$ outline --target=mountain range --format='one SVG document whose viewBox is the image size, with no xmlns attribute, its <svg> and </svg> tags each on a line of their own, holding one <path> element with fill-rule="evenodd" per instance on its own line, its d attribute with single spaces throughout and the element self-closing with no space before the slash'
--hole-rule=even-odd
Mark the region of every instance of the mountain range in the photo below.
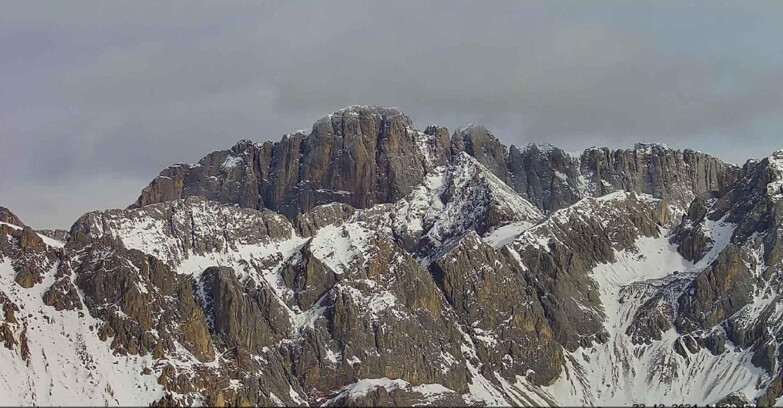
<svg viewBox="0 0 783 408">
<path fill-rule="evenodd" d="M 287 134 L 279 142 L 240 141 L 229 149 L 210 153 L 195 164 L 177 164 L 164 169 L 127 208 L 88 212 L 68 230 L 33 230 L 6 208 L 0 207 L 0 391 L 7 405 L 243 405 L 480 406 L 680 404 L 753 404 L 767 406 L 783 403 L 783 149 L 739 166 L 694 150 L 676 150 L 660 144 L 638 144 L 632 149 L 590 148 L 575 154 L 549 145 L 505 146 L 483 126 L 471 124 L 452 133 L 434 124 L 418 131 L 408 116 L 394 108 L 351 106 L 318 120 L 310 130 Z"/>
</svg>

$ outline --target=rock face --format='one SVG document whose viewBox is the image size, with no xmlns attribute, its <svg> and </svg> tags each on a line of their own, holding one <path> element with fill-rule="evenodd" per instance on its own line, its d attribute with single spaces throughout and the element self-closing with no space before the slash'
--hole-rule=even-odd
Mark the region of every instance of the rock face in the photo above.
<svg viewBox="0 0 783 408">
<path fill-rule="evenodd" d="M 269 208 L 293 218 L 319 205 L 335 202 L 347 204 L 355 208 L 369 208 L 378 203 L 392 203 L 406 196 L 424 181 L 425 175 L 433 168 L 459 160 L 460 153 L 466 153 L 506 184 L 546 214 L 573 204 L 583 197 L 596 197 L 617 191 L 631 191 L 651 195 L 684 212 L 695 196 L 706 192 L 723 190 L 739 177 L 739 168 L 703 153 L 690 150 L 678 151 L 658 144 L 637 144 L 633 150 L 610 150 L 606 148 L 591 148 L 575 155 L 549 145 L 530 145 L 521 149 L 515 146 L 507 148 L 483 126 L 473 125 L 458 129 L 449 139 L 447 129 L 431 125 L 423 132 L 416 130 L 408 116 L 393 108 L 354 106 L 336 112 L 316 122 L 308 134 L 302 131 L 284 136 L 280 142 L 257 144 L 243 140 L 229 150 L 213 152 L 194 165 L 178 164 L 166 169 L 144 189 L 133 207 L 194 196 L 255 209 Z"/>
<path fill-rule="evenodd" d="M 706 154 L 690 150 L 678 151 L 656 144 L 637 144 L 633 150 L 588 149 L 581 155 L 581 170 L 595 187 L 599 195 L 622 189 L 651 195 L 683 208 L 687 207 L 696 195 L 706 192 L 724 190 L 736 180 L 739 174 L 739 169 Z"/>
<path fill-rule="evenodd" d="M 290 330 L 290 323 L 281 304 L 275 301 L 275 296 L 271 288 L 265 285 L 249 290 L 245 290 L 232 269 L 225 267 L 210 267 L 203 272 L 198 283 L 199 300 L 203 309 L 207 311 L 206 318 L 212 332 L 218 335 L 226 348 L 240 347 L 254 354 L 261 354 L 264 347 L 275 346 Z"/>
<path fill-rule="evenodd" d="M 783 328 L 777 320 L 779 316 L 776 309 L 780 296 L 781 287 L 777 282 L 783 266 L 783 248 L 781 244 L 783 213 L 783 151 L 777 151 L 771 156 L 760 161 L 749 161 L 742 169 L 743 176 L 727 192 L 694 201 L 687 216 L 676 230 L 672 240 L 683 255 L 709 265 L 700 272 L 677 300 L 679 307 L 674 323 L 680 331 L 690 333 L 714 353 L 725 354 L 727 349 L 716 345 L 723 336 L 740 347 L 748 349 L 753 364 L 764 369 L 773 378 L 755 402 L 761 405 L 771 405 L 783 392 L 780 386 L 781 372 L 780 355 L 775 351 L 779 346 Z"/>
<path fill-rule="evenodd" d="M 656 145 L 638 145 L 632 150 L 589 149 L 575 155 L 545 144 L 507 148 L 485 128 L 472 124 L 453 133 L 432 124 L 420 133 L 398 109 L 353 106 L 317 121 L 310 132 L 292 133 L 276 143 L 240 142 L 229 150 L 211 153 L 195 165 L 175 165 L 161 172 L 129 209 L 89 212 L 78 219 L 69 231 L 34 231 L 4 211 L 0 234 L 0 390 L 9 404 L 23 404 L 272 406 L 415 405 L 482 406 L 776 403 L 783 393 L 781 277 L 783 266 L 783 151 L 740 168 L 691 150 L 679 151 Z"/>
<path fill-rule="evenodd" d="M 419 145 L 428 143 L 435 152 L 444 150 L 437 135 L 428 135 L 414 129 L 409 118 L 395 109 L 372 107 L 353 107 L 339 111 L 316 122 L 307 136 L 301 132 L 287 135 L 278 143 L 255 144 L 248 141 L 242 141 L 227 151 L 215 152 L 205 157 L 196 165 L 176 165 L 165 170 L 144 190 L 134 207 L 192 196 L 202 196 L 208 199 L 226 203 L 235 203 L 248 208 L 270 208 L 292 217 L 318 205 L 334 202 L 346 203 L 358 208 L 367 208 L 377 203 L 392 202 L 410 193 L 411 189 L 422 182 L 425 169 L 425 155 Z"/>
<path fill-rule="evenodd" d="M 570 154 L 549 145 L 530 145 L 521 150 L 513 146 L 509 153 L 509 171 L 511 175 L 511 184 L 516 191 L 546 212 L 551 212 L 574 203 L 584 197 L 597 197 L 617 191 L 630 191 L 646 194 L 666 201 L 668 205 L 682 210 L 686 209 L 696 196 L 707 192 L 724 190 L 736 180 L 740 172 L 737 166 L 727 164 L 706 154 L 689 150 L 680 151 L 656 144 L 636 144 L 633 150 L 611 150 L 607 148 L 590 148 L 579 154 Z"/>
<path fill-rule="evenodd" d="M 574 203 L 585 195 L 579 159 L 570 155 L 562 150 L 548 145 L 541 145 L 531 144 L 522 149 L 512 146 L 509 151 L 508 166 L 511 178 L 511 186 L 520 194 L 545 212 L 551 212 Z"/>
<path fill-rule="evenodd" d="M 521 376 L 536 384 L 551 384 L 557 377 L 563 362 L 562 348 L 557 344 L 554 333 L 545 316 L 545 312 L 532 285 L 527 282 L 524 276 L 524 266 L 506 251 L 498 251 L 483 242 L 475 232 L 471 232 L 461 239 L 453 248 L 432 264 L 431 269 L 448 302 L 458 315 L 476 344 L 478 359 L 482 361 L 486 372 L 499 372 L 501 376 L 511 379 Z"/>
</svg>

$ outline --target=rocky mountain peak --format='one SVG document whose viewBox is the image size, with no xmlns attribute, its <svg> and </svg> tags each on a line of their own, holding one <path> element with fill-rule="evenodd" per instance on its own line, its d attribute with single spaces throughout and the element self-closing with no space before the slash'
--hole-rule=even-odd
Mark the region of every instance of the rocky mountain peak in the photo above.
<svg viewBox="0 0 783 408">
<path fill-rule="evenodd" d="M 452 138 L 451 147 L 453 156 L 459 152 L 464 152 L 473 157 L 504 182 L 508 182 L 509 176 L 506 162 L 507 150 L 500 140 L 487 130 L 484 126 L 476 124 L 470 124 L 457 130 Z"/>
<path fill-rule="evenodd" d="M 241 154 L 251 150 L 260 148 L 260 146 L 254 142 L 248 139 L 243 139 L 235 143 L 230 149 L 231 152 L 235 154 Z"/>
<path fill-rule="evenodd" d="M 517 150 L 528 151 L 532 151 L 542 153 L 540 154 L 548 155 L 562 150 L 548 143 L 529 143 L 523 148 Z M 516 149 L 518 149 L 514 146 L 511 146 Z"/>
<path fill-rule="evenodd" d="M 412 121 L 409 116 L 404 113 L 399 109 L 395 107 L 386 107 L 374 105 L 354 105 L 337 110 L 326 118 L 330 118 L 352 116 L 379 116 L 387 120 L 400 120 L 407 125 L 412 126 Z"/>
<path fill-rule="evenodd" d="M 12 212 L 8 208 L 0 206 L 0 222 L 2 222 L 10 224 L 21 227 L 23 227 L 26 225 Z"/>
<path fill-rule="evenodd" d="M 249 141 L 241 141 L 230 150 L 214 152 L 205 157 L 195 166 L 173 166 L 165 170 L 145 189 L 133 207 L 197 195 L 221 202 L 237 204 L 250 208 L 270 208 L 292 217 L 318 205 L 333 202 L 342 202 L 358 208 L 367 208 L 377 203 L 390 202 L 403 197 L 422 181 L 427 163 L 427 156 L 432 151 L 440 152 L 447 148 L 435 145 L 425 150 L 422 145 L 423 134 L 412 128 L 412 120 L 397 109 L 372 106 L 354 106 L 340 110 L 317 121 L 308 135 L 302 132 L 287 135 L 277 143 L 255 144 Z"/>
</svg>

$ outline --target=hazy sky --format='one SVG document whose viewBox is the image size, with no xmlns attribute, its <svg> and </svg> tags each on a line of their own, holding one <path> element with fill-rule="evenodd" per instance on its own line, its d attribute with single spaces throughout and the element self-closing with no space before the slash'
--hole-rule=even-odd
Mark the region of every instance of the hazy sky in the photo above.
<svg viewBox="0 0 783 408">
<path fill-rule="evenodd" d="M 283 133 L 310 127 L 315 120 L 346 105 L 361 104 L 394 105 L 410 115 L 420 129 L 433 122 L 453 129 L 471 122 L 482 123 L 508 145 L 545 141 L 572 151 L 590 146 L 631 147 L 635 141 L 661 141 L 676 147 L 692 147 L 738 163 L 783 147 L 783 1 L 755 2 L 582 1 L 550 3 L 527 1 L 503 2 L 268 2 L 186 1 L 180 2 L 4 1 L 0 18 L 0 205 L 8 206 L 31 226 L 67 228 L 84 211 L 127 206 L 160 170 L 175 162 L 195 162 L 212 150 L 226 149 L 241 139 L 278 140 Z"/>
</svg>

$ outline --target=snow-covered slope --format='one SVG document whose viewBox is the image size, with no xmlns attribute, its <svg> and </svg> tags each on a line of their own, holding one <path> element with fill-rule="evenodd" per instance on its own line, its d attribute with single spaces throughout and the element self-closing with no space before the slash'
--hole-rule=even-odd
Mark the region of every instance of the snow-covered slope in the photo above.
<svg viewBox="0 0 783 408">
<path fill-rule="evenodd" d="M 599 284 L 601 300 L 606 315 L 605 326 L 609 333 L 609 339 L 606 343 L 576 350 L 569 353 L 566 367 L 557 382 L 544 390 L 561 405 L 591 405 L 614 406 L 632 404 L 715 404 L 731 393 L 741 393 L 749 402 L 759 396 L 758 381 L 767 377 L 763 370 L 752 365 L 751 360 L 753 352 L 728 346 L 726 352 L 716 356 L 706 349 L 690 350 L 685 345 L 685 339 L 672 327 L 663 332 L 659 340 L 651 339 L 650 344 L 634 344 L 629 328 L 645 303 L 657 296 L 663 297 L 656 309 L 663 313 L 671 313 L 687 282 L 695 277 L 695 273 L 707 265 L 710 256 L 697 264 L 685 260 L 669 242 L 669 234 L 665 231 L 660 238 L 643 238 L 636 242 L 636 250 L 617 252 L 617 263 L 602 264 L 593 269 L 592 276 Z M 712 231 L 718 235 L 721 229 L 731 229 L 731 225 L 718 225 Z M 716 255 L 722 248 L 718 245 L 713 250 Z"/>
<path fill-rule="evenodd" d="M 146 405 L 163 396 L 163 387 L 154 375 L 142 375 L 144 369 L 151 369 L 154 364 L 153 356 L 114 356 L 107 344 L 99 340 L 97 332 L 104 322 L 77 310 L 67 310 L 57 311 L 43 302 L 43 294 L 54 282 L 55 269 L 46 274 L 43 282 L 29 289 L 24 289 L 15 284 L 13 279 L 15 272 L 9 262 L 0 262 L 0 294 L 7 296 L 6 300 L 19 308 L 14 317 L 16 324 L 9 324 L 14 337 L 20 342 L 15 348 L 0 347 L 0 391 L 5 405 L 71 405 L 76 406 L 99 405 L 117 406 Z"/>
</svg>

